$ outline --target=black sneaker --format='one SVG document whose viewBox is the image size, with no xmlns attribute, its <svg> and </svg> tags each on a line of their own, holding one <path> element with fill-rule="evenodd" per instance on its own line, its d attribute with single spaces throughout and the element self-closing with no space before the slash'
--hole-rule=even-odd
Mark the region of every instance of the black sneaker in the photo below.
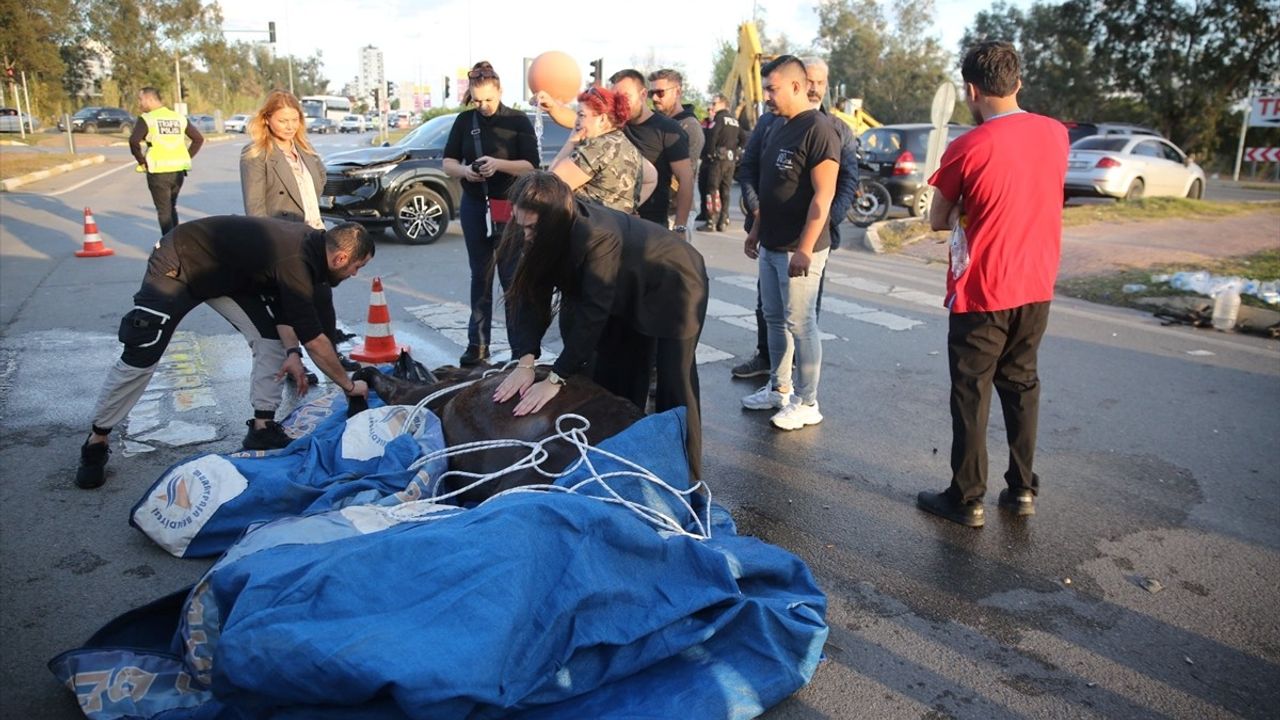
<svg viewBox="0 0 1280 720">
<path fill-rule="evenodd" d="M 975 528 L 983 527 L 984 522 L 984 511 L 980 502 L 960 503 L 955 502 L 946 492 L 937 492 L 921 491 L 917 497 L 917 505 L 920 509 L 943 518 L 962 525 Z"/>
<path fill-rule="evenodd" d="M 75 480 L 76 485 L 83 489 L 92 489 L 100 487 L 105 483 L 106 475 L 106 464 L 110 453 L 109 442 L 103 443 L 91 443 L 87 441 L 81 446 L 80 461 Z"/>
<path fill-rule="evenodd" d="M 469 345 L 464 353 L 459 360 L 460 367 L 473 367 L 487 361 L 490 357 L 487 345 Z"/>
<path fill-rule="evenodd" d="M 771 370 L 771 364 L 769 358 L 761 355 L 757 352 L 747 361 L 732 368 L 731 373 L 733 377 L 742 379 L 769 375 Z"/>
<path fill-rule="evenodd" d="M 709 223 L 704 223 L 696 227 L 696 230 L 700 232 L 715 232 L 720 231 L 718 227 Z"/>
<path fill-rule="evenodd" d="M 349 358 L 343 353 L 339 352 L 337 354 L 339 362 L 343 368 L 348 371 L 352 371 L 359 370 L 362 366 L 359 362 Z"/>
<path fill-rule="evenodd" d="M 246 421 L 248 430 L 242 444 L 243 450 L 270 450 L 283 448 L 290 444 L 293 440 L 278 423 L 272 420 L 268 420 L 265 427 L 261 429 L 255 429 L 253 419 Z"/>
<path fill-rule="evenodd" d="M 998 506 L 1018 516 L 1027 516 L 1035 514 L 1035 495 L 1031 490 L 1024 488 L 1014 490 L 1007 488 L 1000 491 L 998 498 Z"/>
</svg>

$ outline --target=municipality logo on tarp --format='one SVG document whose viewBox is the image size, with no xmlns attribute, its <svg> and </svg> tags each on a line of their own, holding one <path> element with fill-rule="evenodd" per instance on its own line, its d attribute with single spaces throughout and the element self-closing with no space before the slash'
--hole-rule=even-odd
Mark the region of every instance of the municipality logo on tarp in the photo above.
<svg viewBox="0 0 1280 720">
<path fill-rule="evenodd" d="M 160 545 L 176 555 L 181 555 L 215 512 L 227 502 L 241 494 L 247 487 L 247 481 L 231 462 L 216 454 L 201 457 L 175 467 L 160 481 L 134 511 L 133 518 L 135 524 Z"/>
</svg>

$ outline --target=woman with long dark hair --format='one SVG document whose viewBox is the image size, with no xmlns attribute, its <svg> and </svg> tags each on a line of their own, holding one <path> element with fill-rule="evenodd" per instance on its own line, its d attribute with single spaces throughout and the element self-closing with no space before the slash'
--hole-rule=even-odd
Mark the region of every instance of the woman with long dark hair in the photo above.
<svg viewBox="0 0 1280 720">
<path fill-rule="evenodd" d="M 625 96 L 594 86 L 579 95 L 574 129 L 549 169 L 567 183 L 576 195 L 619 211 L 631 213 L 648 198 L 656 186 L 658 173 L 651 163 L 645 159 L 622 131 L 630 115 L 629 101 Z"/>
<path fill-rule="evenodd" d="M 651 361 L 656 356 L 656 411 L 685 406 L 687 423 L 686 450 L 694 477 L 701 475 L 700 401 L 695 352 L 705 317 L 708 296 L 707 277 L 702 255 L 681 237 L 660 226 L 621 212 L 576 199 L 568 185 L 553 173 L 537 171 L 523 176 L 512 186 L 513 220 L 507 229 L 499 256 L 519 259 L 507 299 L 512 354 L 518 365 L 497 389 L 493 399 L 500 403 L 520 394 L 513 413 L 519 416 L 537 412 L 577 375 L 587 374 L 604 388 L 644 408 L 647 404 Z M 534 383 L 534 365 L 554 313 L 553 294 L 559 290 L 563 348 L 546 380 Z"/>
<path fill-rule="evenodd" d="M 460 217 L 471 273 L 470 299 L 471 315 L 468 326 L 468 346 L 458 363 L 463 366 L 472 366 L 488 360 L 492 320 L 494 252 L 511 213 L 506 192 L 517 177 L 538 167 L 540 163 L 533 126 L 525 113 L 501 104 L 502 91 L 500 78 L 489 63 L 481 61 L 468 74 L 468 88 L 463 97 L 464 104 L 476 106 L 459 114 L 453 125 L 445 147 L 442 166 L 445 173 L 461 180 L 463 192 L 460 208 Z M 496 268 L 504 292 L 510 285 L 512 267 L 500 263 Z"/>
</svg>

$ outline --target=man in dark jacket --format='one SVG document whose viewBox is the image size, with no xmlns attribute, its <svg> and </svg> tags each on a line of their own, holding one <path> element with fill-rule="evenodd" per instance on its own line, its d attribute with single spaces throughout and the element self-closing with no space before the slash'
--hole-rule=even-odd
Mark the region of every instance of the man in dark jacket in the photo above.
<svg viewBox="0 0 1280 720">
<path fill-rule="evenodd" d="M 330 340 L 335 322 L 331 288 L 354 275 L 374 256 L 374 243 L 362 226 L 346 222 L 327 231 L 276 219 L 235 216 L 214 216 L 181 224 L 163 237 L 151 254 L 140 290 L 133 297 L 133 308 L 122 319 L 118 334 L 124 350 L 106 379 L 95 408 L 91 434 L 82 447 L 76 484 L 83 489 L 102 486 L 109 452 L 108 436 L 114 426 L 124 419 L 146 389 L 167 346 L 184 315 L 204 303 L 222 315 L 246 338 L 252 351 L 251 400 L 254 410 L 243 445 L 245 449 L 262 450 L 284 447 L 292 440 L 273 419 L 280 402 L 280 380 L 287 375 L 296 382 L 300 393 L 306 393 L 307 381 L 301 360 L 304 345 L 314 364 L 350 396 L 367 395 L 366 384 L 348 379 Z"/>
<path fill-rule="evenodd" d="M 702 159 L 709 167 L 706 181 L 701 189 L 707 205 L 707 221 L 697 229 L 703 231 L 724 231 L 727 227 L 733 178 L 737 163 L 748 141 L 748 135 L 729 111 L 726 97 L 718 94 L 712 100 L 713 123 L 707 134 L 707 140 Z"/>
</svg>

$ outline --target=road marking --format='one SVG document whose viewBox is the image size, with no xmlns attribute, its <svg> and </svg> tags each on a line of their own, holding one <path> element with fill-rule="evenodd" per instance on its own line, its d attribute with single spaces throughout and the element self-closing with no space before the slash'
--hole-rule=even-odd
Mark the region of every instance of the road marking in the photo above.
<svg viewBox="0 0 1280 720">
<path fill-rule="evenodd" d="M 73 191 L 109 175 L 124 169 L 136 166 L 136 161 L 131 161 L 125 164 L 94 176 L 81 182 L 53 193 L 47 193 L 46 196 L 55 197 Z"/>
<path fill-rule="evenodd" d="M 444 302 L 426 304 L 403 308 L 428 328 L 436 331 L 459 347 L 466 347 L 468 343 L 467 328 L 470 316 L 469 306 L 459 303 Z M 506 334 L 505 325 L 494 319 L 491 331 L 491 363 L 498 364 L 511 360 L 511 351 L 507 342 L 496 339 Z M 696 362 L 700 365 L 733 358 L 734 355 L 700 342 L 696 350 Z M 539 362 L 544 364 L 552 362 L 557 358 L 563 347 L 560 343 L 552 342 L 544 346 Z M 749 310 L 750 315 L 754 315 L 754 310 Z M 754 319 L 750 328 L 754 329 Z"/>
<path fill-rule="evenodd" d="M 752 332 L 757 332 L 757 322 L 754 308 L 749 308 L 713 298 L 708 298 L 707 316 Z M 819 336 L 821 340 L 834 340 L 843 338 L 819 329 Z"/>
<path fill-rule="evenodd" d="M 822 302 L 823 310 L 835 313 L 853 320 L 886 328 L 895 331 L 909 330 L 925 323 L 914 319 L 833 297 L 829 294 L 824 294 Z M 858 278 L 833 273 L 830 277 L 832 282 L 892 297 L 893 287 Z M 750 276 L 730 275 L 714 278 L 718 281 L 740 288 L 754 290 L 756 285 L 756 278 Z M 928 294 L 902 288 L 901 293 L 907 295 L 901 299 L 919 302 Z M 837 337 L 824 333 L 824 339 L 833 339 Z M 754 322 L 746 329 L 754 329 Z M 711 315 L 711 307 L 709 303 L 708 314 Z M 722 306 L 732 306 L 728 302 Z M 750 310 L 752 316 L 755 310 Z M 735 325 L 739 322 L 730 322 Z"/>
</svg>

